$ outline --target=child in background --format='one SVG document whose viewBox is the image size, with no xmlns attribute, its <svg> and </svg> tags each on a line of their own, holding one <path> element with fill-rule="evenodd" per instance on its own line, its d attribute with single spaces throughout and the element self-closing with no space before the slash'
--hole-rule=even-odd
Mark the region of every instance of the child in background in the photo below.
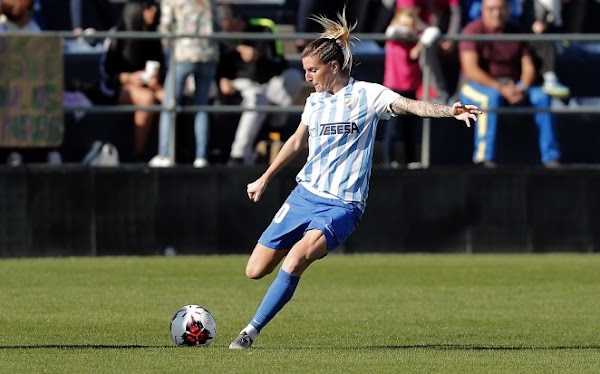
<svg viewBox="0 0 600 374">
<path fill-rule="evenodd" d="M 397 10 L 386 31 L 387 40 L 385 46 L 385 52 L 384 85 L 405 97 L 416 99 L 422 84 L 422 70 L 419 62 L 423 49 L 433 43 L 440 33 L 438 27 L 428 27 L 418 16 L 416 9 L 412 8 L 405 8 Z M 402 139 L 404 143 L 404 160 L 407 164 L 418 159 L 416 147 L 419 126 L 413 117 L 405 116 L 391 118 L 389 124 L 382 127 L 384 132 L 383 137 L 383 160 L 384 166 L 397 167 L 401 165 L 394 159 L 395 149 L 394 145 L 398 126 L 402 131 Z M 435 96 L 435 92 L 430 92 L 431 97 Z"/>
<path fill-rule="evenodd" d="M 418 59 L 423 48 L 431 45 L 433 41 L 437 39 L 441 33 L 438 27 L 428 27 L 419 17 L 416 8 L 405 8 L 403 9 L 398 9 L 386 31 L 386 36 L 391 39 L 398 39 L 403 38 L 407 39 L 411 37 L 416 37 L 420 36 L 418 41 L 413 46 L 410 50 L 409 54 L 412 60 L 416 60 Z"/>
</svg>

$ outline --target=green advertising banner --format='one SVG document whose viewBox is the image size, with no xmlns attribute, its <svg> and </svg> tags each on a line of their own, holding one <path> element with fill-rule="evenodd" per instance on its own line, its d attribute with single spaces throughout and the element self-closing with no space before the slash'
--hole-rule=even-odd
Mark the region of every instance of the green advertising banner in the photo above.
<svg viewBox="0 0 600 374">
<path fill-rule="evenodd" d="M 0 40 L 0 147 L 56 147 L 62 143 L 64 130 L 63 103 L 63 53 L 62 42 L 59 37 L 33 36 L 2 36 Z"/>
</svg>

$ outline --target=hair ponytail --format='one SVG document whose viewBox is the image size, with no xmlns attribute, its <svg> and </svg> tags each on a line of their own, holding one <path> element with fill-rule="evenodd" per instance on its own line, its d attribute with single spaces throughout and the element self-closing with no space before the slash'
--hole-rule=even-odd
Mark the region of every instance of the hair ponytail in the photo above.
<svg viewBox="0 0 600 374">
<path fill-rule="evenodd" d="M 346 19 L 344 6 L 341 14 L 337 12 L 337 20 L 331 20 L 323 15 L 316 16 L 314 15 L 309 18 L 320 24 L 324 29 L 319 38 L 309 43 L 302 52 L 301 57 L 316 54 L 324 64 L 334 60 L 339 61 L 342 71 L 349 75 L 353 62 L 351 47 L 353 43 L 352 39 L 359 40 L 350 36 L 350 32 L 355 29 L 356 23 L 349 25 Z"/>
</svg>

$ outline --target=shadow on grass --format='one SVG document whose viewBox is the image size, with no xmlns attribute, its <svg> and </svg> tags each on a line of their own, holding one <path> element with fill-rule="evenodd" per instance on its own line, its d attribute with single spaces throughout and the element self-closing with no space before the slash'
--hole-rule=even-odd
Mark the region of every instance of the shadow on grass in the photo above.
<svg viewBox="0 0 600 374">
<path fill-rule="evenodd" d="M 0 350 L 35 349 L 55 349 L 72 350 L 87 349 L 91 350 L 114 349 L 136 349 L 159 348 L 173 348 L 176 346 L 170 345 L 154 345 L 156 346 L 148 345 L 96 345 L 92 344 L 86 345 L 70 345 L 56 344 L 54 345 L 29 345 L 7 346 L 0 346 Z"/>
<path fill-rule="evenodd" d="M 364 349 L 372 349 L 421 350 L 462 350 L 467 351 L 471 350 L 476 351 L 505 351 L 548 350 L 600 350 L 600 345 L 583 345 L 561 346 L 498 346 L 446 344 L 425 344 L 421 345 L 387 345 L 356 347 L 327 347 L 326 350 L 345 349 L 359 350 Z M 72 345 L 56 344 L 54 345 L 28 345 L 6 346 L 0 346 L 0 350 L 54 349 L 69 350 L 108 350 L 112 349 L 123 350 L 169 348 L 178 348 L 173 345 L 96 345 L 92 344 L 88 345 Z M 317 346 L 310 349 L 319 349 Z"/>
<path fill-rule="evenodd" d="M 369 349 L 412 349 L 435 350 L 478 350 L 483 351 L 488 350 L 492 351 L 497 350 L 497 351 L 524 350 L 583 350 L 585 349 L 596 350 L 600 349 L 600 345 L 584 345 L 562 346 L 518 346 L 470 345 L 448 344 L 424 344 L 422 345 L 389 345 L 365 347 Z"/>
</svg>

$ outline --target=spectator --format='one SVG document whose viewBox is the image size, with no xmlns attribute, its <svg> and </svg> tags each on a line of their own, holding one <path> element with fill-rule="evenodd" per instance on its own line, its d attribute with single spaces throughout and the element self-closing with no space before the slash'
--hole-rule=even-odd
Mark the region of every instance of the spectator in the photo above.
<svg viewBox="0 0 600 374">
<path fill-rule="evenodd" d="M 165 61 L 161 41 L 157 39 L 115 38 L 110 38 L 105 41 L 106 49 L 101 59 L 100 71 L 101 75 L 100 90 L 109 102 L 126 105 L 150 106 L 162 103 L 164 95 L 163 86 Z M 158 3 L 153 0 L 129 0 L 125 5 L 121 16 L 116 26 L 110 30 L 119 31 L 156 31 L 158 23 Z M 134 114 L 134 158 L 141 161 L 145 156 L 145 148 L 149 133 L 156 117 L 155 113 L 147 110 L 136 110 Z M 145 75 L 145 68 L 148 61 L 156 61 L 160 66 L 158 70 L 151 75 Z"/>
<path fill-rule="evenodd" d="M 193 75 L 195 84 L 192 105 L 207 105 L 209 101 L 209 91 L 215 77 L 219 48 L 218 43 L 212 39 L 200 38 L 177 38 L 174 43 L 174 66 L 168 68 L 165 96 L 170 104 L 174 102 L 180 105 L 187 76 Z M 161 31 L 182 34 L 209 35 L 213 33 L 213 0 L 163 0 L 161 4 Z M 196 141 L 195 159 L 193 163 L 194 167 L 203 167 L 208 165 L 206 154 L 209 132 L 209 115 L 205 112 L 197 112 L 195 116 L 194 129 Z M 158 154 L 150 160 L 149 165 L 155 167 L 168 167 L 173 165 L 174 155 L 170 159 L 168 150 L 170 113 L 164 110 L 160 117 Z M 174 87 L 170 84 L 174 74 Z"/>
<path fill-rule="evenodd" d="M 481 14 L 482 0 L 462 0 L 463 12 L 465 16 L 465 23 L 468 23 L 477 19 L 480 18 Z M 523 9 L 522 4 L 523 0 L 508 0 L 507 6 L 508 6 L 510 17 L 513 21 L 518 21 L 523 13 Z"/>
<path fill-rule="evenodd" d="M 461 13 L 460 0 L 397 0 L 396 5 L 396 9 L 412 9 L 417 12 L 418 17 L 424 21 L 428 26 L 438 28 L 438 34 L 456 35 L 460 32 L 461 22 Z M 452 80 L 449 78 L 451 74 L 457 76 L 459 71 L 452 71 L 450 68 L 457 65 L 457 56 L 455 52 L 455 42 L 448 40 L 438 42 L 436 48 L 426 48 L 426 60 L 431 70 L 432 85 L 435 89 L 437 97 L 431 98 L 436 101 L 445 103 L 449 101 L 455 90 L 450 88 Z M 423 68 L 423 59 L 421 63 Z M 422 58 L 425 58 L 424 53 Z"/>
<path fill-rule="evenodd" d="M 418 9 L 418 16 L 428 25 L 438 27 L 443 34 L 454 35 L 459 34 L 462 24 L 462 8 L 460 0 L 397 0 L 396 8 L 412 7 Z M 440 47 L 443 53 L 448 53 L 455 50 L 455 42 L 448 40 L 440 42 Z"/>
<path fill-rule="evenodd" d="M 224 41 L 221 46 L 221 55 L 217 71 L 217 75 L 220 91 L 222 95 L 231 97 L 239 93 L 242 99 L 241 105 L 246 109 L 251 109 L 259 105 L 275 104 L 282 106 L 287 106 L 291 105 L 303 81 L 303 75 L 299 70 L 289 67 L 283 53 L 281 42 L 277 40 L 247 40 Z M 267 113 L 248 110 L 241 114 L 230 154 L 229 164 L 253 164 L 255 155 L 253 148 L 257 136 L 267 117 Z M 219 17 L 222 29 L 228 32 L 276 32 L 274 23 L 267 19 L 248 19 L 242 15 L 233 7 L 222 5 L 219 9 Z M 287 121 L 287 115 L 276 117 L 282 125 Z"/>
<path fill-rule="evenodd" d="M 561 0 L 507 0 L 508 12 L 512 21 L 521 23 L 528 28 L 535 34 L 541 34 L 560 31 L 563 25 L 562 16 L 562 7 Z M 530 42 L 533 59 L 540 77 L 543 81 L 542 88 L 548 95 L 559 98 L 568 98 L 570 95 L 570 89 L 561 83 L 558 78 L 556 72 L 556 52 L 555 43 L 551 41 L 535 41 Z M 482 0 L 466 0 L 468 11 L 468 18 L 473 19 L 478 18 L 481 13 Z"/>
<path fill-rule="evenodd" d="M 418 62 L 420 53 L 424 46 L 429 46 L 439 34 L 439 28 L 430 28 L 428 33 L 424 33 L 427 27 L 417 14 L 417 10 L 413 8 L 399 8 L 386 31 L 387 41 L 385 45 L 385 54 L 384 77 L 383 85 L 408 98 L 417 99 L 417 92 L 422 86 L 422 72 Z M 405 149 L 405 159 L 407 163 L 414 160 L 416 153 L 413 130 L 416 126 L 411 116 L 398 116 L 390 118 L 388 126 L 378 128 L 383 130 L 383 162 L 385 166 L 396 166 L 397 162 L 394 158 L 394 149 L 397 127 L 401 127 Z M 422 36 L 417 42 L 409 38 L 417 38 L 421 33 Z"/>
<path fill-rule="evenodd" d="M 540 111 L 534 115 L 539 134 L 539 145 L 543 164 L 549 167 L 556 167 L 559 163 L 560 154 L 556 137 L 554 119 L 553 115 L 547 111 L 551 103 L 551 99 L 539 86 L 535 86 L 536 69 L 527 43 L 518 41 L 461 41 L 459 45 L 460 58 L 464 83 L 460 91 L 460 100 L 464 103 L 479 105 L 481 109 L 494 109 L 507 105 L 532 105 Z M 483 0 L 481 17 L 467 24 L 463 30 L 463 35 L 485 35 L 523 33 L 521 26 L 509 20 L 508 0 Z M 496 128 L 499 116 L 494 112 L 487 112 L 480 117 L 475 129 L 475 148 L 473 158 L 474 162 L 490 166 L 494 166 Z"/>
<path fill-rule="evenodd" d="M 15 32 L 19 31 L 30 32 L 38 32 L 42 30 L 34 18 L 34 4 L 33 0 L 0 0 L 0 32 Z"/>
</svg>

